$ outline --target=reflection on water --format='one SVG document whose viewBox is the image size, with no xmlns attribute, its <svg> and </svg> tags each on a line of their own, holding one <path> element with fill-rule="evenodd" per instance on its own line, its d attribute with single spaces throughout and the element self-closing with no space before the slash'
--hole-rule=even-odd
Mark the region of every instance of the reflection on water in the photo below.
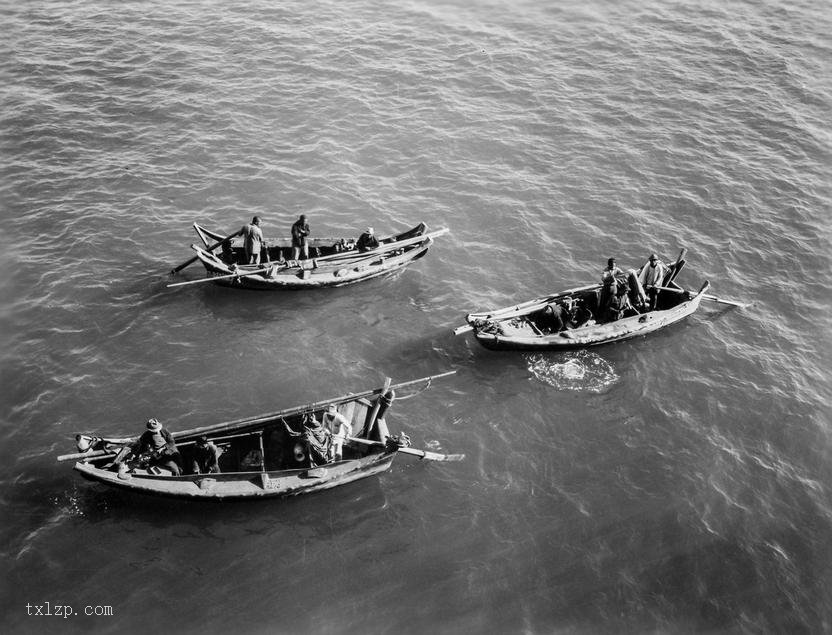
<svg viewBox="0 0 832 635">
<path fill-rule="evenodd" d="M 558 389 L 599 393 L 617 381 L 619 377 L 611 364 L 593 352 L 585 350 L 581 350 L 576 352 L 563 355 L 559 354 L 555 356 L 540 354 L 527 355 L 528 369 L 537 379 Z"/>
</svg>

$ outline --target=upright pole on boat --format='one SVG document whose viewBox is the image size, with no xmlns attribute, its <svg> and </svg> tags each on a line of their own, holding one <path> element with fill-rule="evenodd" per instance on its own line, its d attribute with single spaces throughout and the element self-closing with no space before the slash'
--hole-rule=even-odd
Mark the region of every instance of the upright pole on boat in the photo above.
<svg viewBox="0 0 832 635">
<path fill-rule="evenodd" d="M 368 419 L 366 432 L 363 436 L 369 439 L 375 424 L 377 418 L 378 418 L 382 400 L 390 389 L 392 382 L 391 378 L 387 376 L 381 393 L 376 400 L 370 415 Z"/>
</svg>

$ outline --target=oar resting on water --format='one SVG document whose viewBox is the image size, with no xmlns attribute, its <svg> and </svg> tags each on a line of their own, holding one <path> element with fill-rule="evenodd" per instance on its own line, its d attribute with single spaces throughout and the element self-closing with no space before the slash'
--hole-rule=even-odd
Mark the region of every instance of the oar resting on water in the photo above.
<svg viewBox="0 0 832 635">
<path fill-rule="evenodd" d="M 442 454 L 408 447 L 394 446 L 391 443 L 390 448 L 395 447 L 396 451 L 405 454 L 416 456 L 422 459 L 437 461 L 461 461 L 465 458 L 465 454 Z M 347 437 L 347 440 L 365 445 L 380 446 L 389 446 L 385 443 L 356 437 Z"/>
<path fill-rule="evenodd" d="M 715 302 L 738 307 L 742 308 L 751 306 L 751 303 L 742 303 L 731 300 L 724 299 L 710 294 L 706 294 L 702 293 L 700 297 Z M 684 293 L 686 290 L 669 287 L 655 287 L 660 290 L 678 293 Z"/>
</svg>

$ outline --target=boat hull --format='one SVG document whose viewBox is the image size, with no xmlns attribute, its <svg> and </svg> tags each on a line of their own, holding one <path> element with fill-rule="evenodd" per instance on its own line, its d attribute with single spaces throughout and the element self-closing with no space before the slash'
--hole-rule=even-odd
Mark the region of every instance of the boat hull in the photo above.
<svg viewBox="0 0 832 635">
<path fill-rule="evenodd" d="M 475 338 L 483 346 L 492 350 L 525 350 L 529 351 L 550 350 L 572 350 L 609 344 L 648 335 L 680 321 L 697 310 L 701 301 L 701 295 L 697 295 L 689 301 L 681 304 L 669 310 L 652 312 L 621 319 L 612 323 L 588 326 L 549 335 L 504 335 L 475 331 Z"/>
<path fill-rule="evenodd" d="M 385 452 L 354 460 L 342 461 L 311 469 L 225 474 L 195 475 L 180 477 L 165 477 L 137 474 L 120 475 L 115 472 L 101 469 L 84 462 L 77 462 L 74 467 L 83 477 L 112 487 L 137 493 L 170 498 L 217 501 L 274 498 L 283 498 L 322 491 L 380 474 L 389 470 L 396 452 Z"/>
<path fill-rule="evenodd" d="M 296 262 L 283 260 L 275 261 L 269 270 L 256 274 L 246 275 L 246 271 L 264 268 L 269 265 L 237 265 L 211 252 L 194 246 L 198 257 L 210 277 L 216 277 L 215 284 L 225 287 L 261 291 L 303 290 L 345 286 L 395 273 L 424 256 L 433 243 L 433 238 L 426 234 L 426 225 L 421 223 L 407 231 L 381 240 L 381 250 L 362 253 L 352 250 Z M 270 248 L 282 258 L 290 249 L 284 247 Z M 404 243 L 400 249 L 395 246 L 399 241 Z M 198 233 L 205 233 L 204 229 L 198 227 Z M 328 242 L 343 242 L 328 238 Z M 236 272 L 241 275 L 228 277 Z M 218 235 L 209 231 L 211 237 Z"/>
</svg>

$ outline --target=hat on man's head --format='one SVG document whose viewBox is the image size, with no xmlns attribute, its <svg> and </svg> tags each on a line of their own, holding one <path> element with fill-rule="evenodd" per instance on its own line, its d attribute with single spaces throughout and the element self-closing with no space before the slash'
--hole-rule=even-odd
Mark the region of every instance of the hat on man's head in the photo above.
<svg viewBox="0 0 832 635">
<path fill-rule="evenodd" d="M 155 418 L 152 418 L 147 421 L 147 429 L 156 432 L 162 429 L 161 423 Z"/>
<path fill-rule="evenodd" d="M 651 261 L 655 261 L 658 260 L 657 256 L 655 253 L 651 253 L 649 257 L 650 262 Z"/>
</svg>

